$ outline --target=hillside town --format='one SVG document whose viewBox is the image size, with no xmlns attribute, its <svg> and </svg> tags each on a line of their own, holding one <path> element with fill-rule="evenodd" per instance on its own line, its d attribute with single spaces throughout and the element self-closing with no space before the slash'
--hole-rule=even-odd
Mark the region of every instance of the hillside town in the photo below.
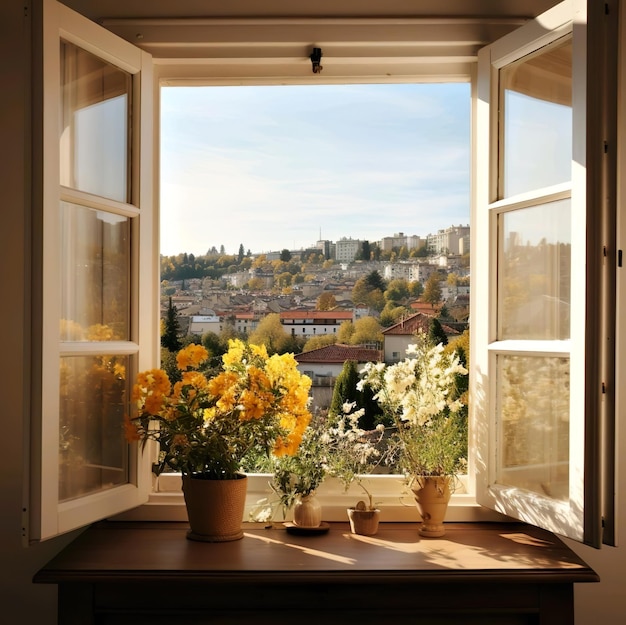
<svg viewBox="0 0 626 625">
<path fill-rule="evenodd" d="M 249 253 L 230 256 L 215 251 L 215 267 L 221 268 L 220 276 L 214 268 L 202 270 L 201 257 L 185 254 L 174 257 L 161 257 L 161 308 L 163 318 L 170 304 L 177 310 L 182 334 L 221 333 L 229 324 L 237 334 L 250 335 L 267 314 L 277 313 L 287 333 L 306 339 L 323 334 L 333 334 L 345 320 L 355 321 L 364 316 L 382 317 L 382 325 L 392 325 L 383 313 L 390 303 L 399 304 L 411 311 L 436 315 L 444 305 L 452 323 L 462 326 L 467 320 L 469 300 L 469 226 L 453 226 L 423 238 L 398 233 L 374 243 L 345 237 L 336 242 L 319 240 L 316 247 L 298 251 L 284 250 L 258 255 Z M 377 272 L 387 286 L 407 286 L 407 293 L 389 294 L 381 302 L 369 301 L 365 294 L 359 297 L 357 283 L 373 272 Z M 424 288 L 433 275 L 437 281 L 436 297 L 424 297 Z"/>
<path fill-rule="evenodd" d="M 460 336 L 468 327 L 470 286 L 469 265 L 469 226 L 450 226 L 424 238 L 399 232 L 375 242 L 342 237 L 339 241 L 318 240 L 316 246 L 303 250 L 284 250 L 263 254 L 245 252 L 242 244 L 238 255 L 228 255 L 213 248 L 203 258 L 187 254 L 161 258 L 161 312 L 163 320 L 175 313 L 179 336 L 183 342 L 207 340 L 207 336 L 231 338 L 235 336 L 266 343 L 279 322 L 285 344 L 272 346 L 275 350 L 294 351 L 300 368 L 314 380 L 314 387 L 332 389 L 332 385 L 346 360 L 396 362 L 404 357 L 406 347 L 419 329 L 428 332 L 435 318 L 447 340 Z M 319 396 L 319 404 L 327 403 Z"/>
</svg>

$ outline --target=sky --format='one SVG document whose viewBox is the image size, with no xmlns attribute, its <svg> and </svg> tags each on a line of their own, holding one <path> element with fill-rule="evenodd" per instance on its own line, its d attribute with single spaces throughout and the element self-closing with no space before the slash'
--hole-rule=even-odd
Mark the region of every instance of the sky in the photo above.
<svg viewBox="0 0 626 625">
<path fill-rule="evenodd" d="M 161 253 L 168 256 L 185 252 L 203 256 L 213 246 L 235 255 L 241 246 L 253 253 L 310 248 L 320 239 L 337 241 L 341 237 L 372 241 L 400 232 L 424 237 L 450 225 L 469 224 L 470 84 L 446 84 L 162 87 L 161 113 Z"/>
</svg>

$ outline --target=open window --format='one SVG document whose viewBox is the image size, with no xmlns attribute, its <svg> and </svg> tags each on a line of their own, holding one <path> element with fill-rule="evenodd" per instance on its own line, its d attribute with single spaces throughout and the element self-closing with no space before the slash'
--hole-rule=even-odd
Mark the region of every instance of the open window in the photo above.
<svg viewBox="0 0 626 625">
<path fill-rule="evenodd" d="M 611 442 L 612 420 L 614 315 L 610 231 L 612 200 L 605 183 L 612 165 L 603 146 L 614 139 L 605 109 L 611 68 L 603 57 L 592 77 L 586 70 L 590 51 L 601 55 L 614 41 L 605 23 L 618 21 L 615 16 L 585 15 L 584 1 L 566 1 L 480 52 L 478 81 L 474 71 L 475 50 L 467 51 L 468 34 L 453 20 L 376 22 L 295 20 L 283 28 L 253 20 L 241 31 L 236 23 L 108 23 L 108 27 L 159 56 L 158 78 L 169 84 L 309 82 L 310 62 L 302 52 L 311 41 L 350 42 L 350 54 L 326 55 L 324 75 L 330 82 L 439 80 L 442 76 L 473 80 L 476 125 L 473 145 L 475 194 L 472 220 L 471 441 L 478 502 L 509 515 L 597 546 L 602 538 L 601 516 L 610 529 L 612 480 L 610 461 L 601 472 L 600 459 L 612 457 L 602 441 Z M 52 0 L 44 1 L 40 110 L 43 117 L 43 142 L 35 181 L 40 180 L 41 212 L 35 214 L 33 309 L 33 486 L 30 506 L 32 539 L 42 539 L 135 506 L 145 500 L 151 482 L 149 457 L 127 447 L 121 436 L 121 403 L 136 370 L 155 366 L 158 360 L 158 263 L 151 176 L 154 96 L 150 56 Z M 491 42 L 512 25 L 492 22 L 483 28 Z M 590 3 L 597 11 L 615 10 L 616 2 Z M 592 88 L 601 95 L 592 102 L 586 96 Z M 262 54 L 275 55 L 270 64 L 261 63 Z M 89 391 L 98 375 L 96 400 Z"/>
<path fill-rule="evenodd" d="M 590 88 L 603 93 L 605 77 L 588 75 L 587 41 L 606 43 L 608 16 L 589 16 L 594 29 L 587 27 L 586 2 L 565 2 L 479 52 L 476 146 L 476 200 L 473 223 L 474 248 L 485 252 L 473 258 L 472 367 L 476 447 L 478 502 L 508 515 L 598 547 L 602 539 L 601 520 L 612 528 L 609 497 L 600 497 L 613 467 L 602 474 L 599 432 L 610 426 L 611 352 L 615 323 L 600 310 L 602 299 L 609 291 L 611 267 L 599 260 L 615 247 L 602 229 L 612 210 L 609 191 L 602 198 L 594 185 L 595 168 L 609 170 L 610 162 L 597 163 L 593 140 L 608 146 L 614 139 L 605 127 L 595 134 L 586 96 Z M 593 112 L 606 120 L 600 108 Z"/>
<path fill-rule="evenodd" d="M 144 460 L 123 440 L 123 418 L 128 409 L 128 391 L 137 368 L 154 362 L 157 331 L 155 308 L 156 261 L 153 257 L 151 166 L 151 56 L 54 1 L 43 2 L 43 42 L 38 75 L 42 85 L 38 103 L 43 119 L 43 140 L 33 182 L 40 193 L 34 213 L 32 423 L 29 540 L 41 540 L 137 505 L 146 499 L 150 477 Z"/>
</svg>

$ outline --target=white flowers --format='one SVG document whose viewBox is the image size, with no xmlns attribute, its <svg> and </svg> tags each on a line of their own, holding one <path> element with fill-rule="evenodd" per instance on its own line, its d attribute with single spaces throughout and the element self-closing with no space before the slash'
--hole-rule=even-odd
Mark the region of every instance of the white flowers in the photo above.
<svg viewBox="0 0 626 625">
<path fill-rule="evenodd" d="M 391 454 L 399 458 L 404 469 L 411 474 L 440 475 L 451 474 L 459 468 L 462 458 L 466 452 L 466 415 L 463 410 L 467 404 L 467 397 L 457 385 L 468 372 L 462 364 L 458 353 L 445 350 L 442 344 L 432 346 L 424 334 L 418 334 L 415 343 L 407 347 L 407 358 L 388 367 L 381 363 L 366 365 L 360 372 L 361 379 L 357 388 L 361 390 L 368 386 L 374 393 L 374 398 L 395 424 L 395 432 L 392 436 Z"/>
<path fill-rule="evenodd" d="M 418 342 L 407 347 L 407 358 L 395 364 L 387 366 L 382 363 L 373 364 L 369 362 L 361 371 L 361 380 L 358 385 L 360 391 L 367 384 L 376 392 L 374 399 L 398 415 L 401 420 L 420 426 L 427 424 L 432 417 L 447 409 L 451 412 L 456 412 L 464 405 L 451 393 L 456 384 L 456 376 L 468 374 L 456 354 L 451 355 L 445 354 L 441 344 L 432 347 L 428 346 L 425 339 L 418 336 Z"/>
</svg>

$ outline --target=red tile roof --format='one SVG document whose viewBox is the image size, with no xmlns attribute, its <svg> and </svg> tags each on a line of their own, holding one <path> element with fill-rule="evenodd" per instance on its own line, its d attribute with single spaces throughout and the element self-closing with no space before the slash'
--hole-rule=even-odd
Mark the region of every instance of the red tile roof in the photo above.
<svg viewBox="0 0 626 625">
<path fill-rule="evenodd" d="M 421 313 L 417 313 L 406 318 L 400 322 L 382 331 L 383 335 L 414 335 L 420 330 L 426 333 L 429 331 L 430 322 L 434 316 Z M 455 335 L 460 333 L 449 326 L 442 324 L 442 328 L 446 335 Z"/>
<path fill-rule="evenodd" d="M 353 360 L 360 363 L 369 362 L 377 362 L 381 360 L 382 356 L 380 351 L 376 349 L 340 344 L 333 344 L 296 355 L 295 358 L 298 363 L 342 363 L 348 360 Z"/>
<path fill-rule="evenodd" d="M 281 312 L 280 315 L 281 319 L 330 319 L 352 320 L 353 316 L 353 312 L 344 310 L 325 311 L 313 310 L 293 310 Z"/>
</svg>

